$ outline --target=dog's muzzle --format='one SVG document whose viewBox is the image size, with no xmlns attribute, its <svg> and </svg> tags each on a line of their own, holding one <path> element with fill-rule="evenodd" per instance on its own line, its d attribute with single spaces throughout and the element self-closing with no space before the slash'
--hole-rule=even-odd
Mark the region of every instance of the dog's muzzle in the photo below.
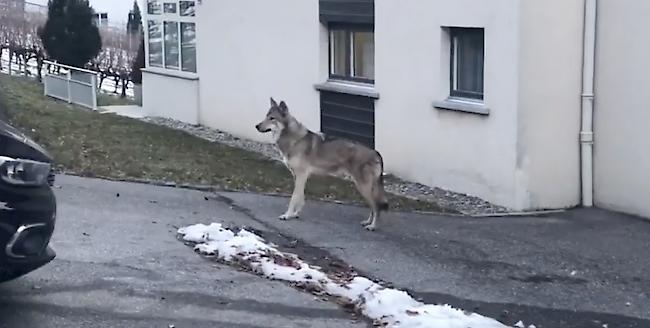
<svg viewBox="0 0 650 328">
<path fill-rule="evenodd" d="M 263 130 L 261 126 L 261 124 L 257 124 L 255 127 L 259 132 L 264 133 L 270 132 L 271 130 L 270 128 Z"/>
</svg>

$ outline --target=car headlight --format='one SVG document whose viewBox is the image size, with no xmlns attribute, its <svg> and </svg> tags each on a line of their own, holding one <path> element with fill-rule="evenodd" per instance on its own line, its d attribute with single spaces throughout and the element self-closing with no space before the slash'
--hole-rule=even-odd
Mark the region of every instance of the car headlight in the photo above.
<svg viewBox="0 0 650 328">
<path fill-rule="evenodd" d="M 33 186 L 40 186 L 48 183 L 48 178 L 51 168 L 51 164 L 47 163 L 23 159 L 17 159 L 0 156 L 0 178 L 6 183 L 14 185 Z"/>
</svg>

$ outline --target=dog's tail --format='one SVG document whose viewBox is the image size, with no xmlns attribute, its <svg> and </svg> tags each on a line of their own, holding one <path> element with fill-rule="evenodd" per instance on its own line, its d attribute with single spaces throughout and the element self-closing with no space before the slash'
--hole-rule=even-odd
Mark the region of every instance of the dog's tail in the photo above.
<svg viewBox="0 0 650 328">
<path fill-rule="evenodd" d="M 377 174 L 377 182 L 376 186 L 373 191 L 374 196 L 378 205 L 379 210 L 386 211 L 389 209 L 389 204 L 386 193 L 384 187 L 384 165 L 382 156 L 379 152 L 375 151 L 378 161 L 379 166 L 375 173 Z"/>
</svg>

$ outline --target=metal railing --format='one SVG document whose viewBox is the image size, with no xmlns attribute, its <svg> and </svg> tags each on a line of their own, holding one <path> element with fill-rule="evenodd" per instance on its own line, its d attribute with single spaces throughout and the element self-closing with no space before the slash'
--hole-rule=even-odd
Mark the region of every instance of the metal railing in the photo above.
<svg viewBox="0 0 650 328">
<path fill-rule="evenodd" d="M 48 61 L 44 61 L 44 66 L 47 67 L 46 73 L 43 77 L 44 91 L 45 95 L 89 108 L 93 110 L 97 110 L 97 97 L 98 73 L 94 71 L 70 66 Z"/>
</svg>

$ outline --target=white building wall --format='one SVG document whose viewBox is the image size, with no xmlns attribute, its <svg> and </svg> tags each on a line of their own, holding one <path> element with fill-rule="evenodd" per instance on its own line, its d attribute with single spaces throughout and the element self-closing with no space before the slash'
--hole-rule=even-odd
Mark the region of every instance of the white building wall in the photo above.
<svg viewBox="0 0 650 328">
<path fill-rule="evenodd" d="M 384 156 L 387 170 L 408 179 L 477 196 L 502 205 L 516 208 L 515 178 L 517 123 L 519 30 L 519 0 L 492 0 L 401 1 L 375 0 L 376 88 L 381 97 L 376 104 L 376 147 Z M 488 116 L 434 109 L 432 102 L 445 100 L 449 93 L 449 41 L 442 27 L 485 27 L 485 104 L 491 112 Z"/>
<path fill-rule="evenodd" d="M 650 29 L 650 1 L 643 0 L 598 1 L 597 57 L 596 70 L 595 135 L 595 201 L 598 206 L 643 216 L 650 217 L 650 137 L 648 128 L 650 124 L 650 112 L 647 100 L 648 90 L 650 90 L 650 42 L 647 42 L 647 33 Z"/>
<path fill-rule="evenodd" d="M 517 210 L 567 207 L 577 204 L 579 197 L 578 131 L 580 107 L 582 0 L 559 1 L 479 0 L 409 1 L 375 0 L 375 89 L 380 95 L 375 108 L 376 147 L 384 157 L 387 171 L 407 179 L 477 196 Z M 259 134 L 254 128 L 268 110 L 270 96 L 287 101 L 293 114 L 313 130 L 320 130 L 319 94 L 313 85 L 327 80 L 327 30 L 319 21 L 318 0 L 224 0 L 218 2 L 205 0 L 197 12 L 197 26 L 199 82 L 198 122 L 253 140 L 270 141 L 270 136 Z M 485 105 L 491 112 L 486 116 L 432 108 L 433 102 L 445 100 L 449 93 L 449 40 L 445 27 L 485 27 Z"/>
<path fill-rule="evenodd" d="M 146 68 L 142 70 L 142 103 L 143 111 L 146 115 L 170 118 L 192 124 L 199 124 L 199 73 L 201 69 L 197 61 L 197 73 L 157 67 L 150 67 L 149 62 L 149 19 L 160 21 L 162 30 L 162 22 L 168 18 L 163 15 L 148 15 L 146 2 L 142 1 L 141 8 L 145 40 L 145 56 Z M 170 14 L 169 21 L 179 21 L 178 17 Z M 202 45 L 197 45 L 197 53 Z M 200 30 L 198 22 L 196 30 Z M 192 22 L 190 17 L 185 20 Z"/>
<path fill-rule="evenodd" d="M 517 195 L 516 208 L 533 209 L 563 208 L 577 205 L 580 200 L 580 176 L 579 137 L 581 110 L 582 44 L 583 40 L 584 0 L 526 0 L 521 2 L 519 68 L 519 112 L 517 124 L 517 162 L 516 175 Z"/>
<path fill-rule="evenodd" d="M 325 81 L 327 70 L 327 33 L 319 21 L 318 0 L 222 0 L 218 1 L 204 1 L 198 8 L 197 40 L 198 48 L 197 59 L 201 78 L 200 89 L 200 123 L 220 129 L 242 137 L 263 141 L 270 141 L 270 136 L 258 133 L 253 126 L 262 120 L 269 107 L 269 97 L 286 101 L 292 113 L 309 128 L 318 131 L 320 127 L 319 94 L 314 88 L 314 84 Z"/>
<path fill-rule="evenodd" d="M 161 69 L 149 68 L 143 70 L 142 78 L 143 78 L 142 89 L 143 95 L 143 110 L 146 115 L 171 118 L 192 124 L 198 124 L 199 120 L 198 116 L 199 96 L 199 83 L 197 77 L 193 74 L 184 74 L 181 72 L 175 72 L 171 73 Z"/>
</svg>

